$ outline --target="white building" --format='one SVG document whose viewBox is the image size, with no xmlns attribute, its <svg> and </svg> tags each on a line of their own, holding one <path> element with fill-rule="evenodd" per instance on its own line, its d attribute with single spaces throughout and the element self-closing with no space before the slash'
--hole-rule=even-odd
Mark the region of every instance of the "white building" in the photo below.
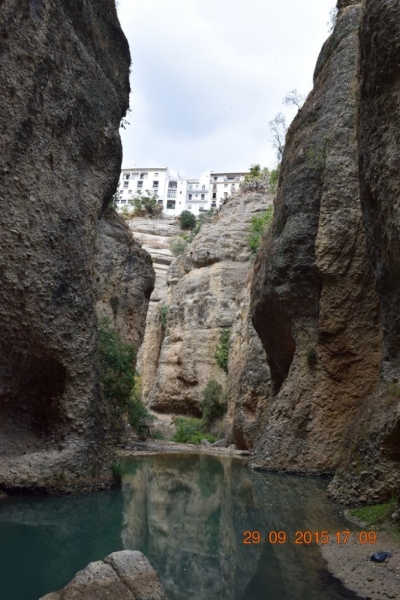
<svg viewBox="0 0 400 600">
<path fill-rule="evenodd" d="M 215 172 L 211 171 L 210 176 L 210 185 L 211 207 L 215 208 L 220 206 L 221 202 L 229 196 L 238 191 L 240 182 L 244 181 L 245 178 L 250 172 Z"/>
<path fill-rule="evenodd" d="M 201 212 L 209 210 L 211 206 L 209 194 L 209 183 L 210 171 L 206 171 L 200 174 L 199 178 L 193 179 L 187 179 L 186 211 L 188 210 L 197 216 Z"/>
<path fill-rule="evenodd" d="M 152 195 L 156 195 L 159 199 L 159 203 L 163 203 L 166 191 L 166 185 L 168 173 L 168 168 L 135 168 L 131 169 L 122 169 L 119 184 L 120 199 L 118 203 L 118 208 L 126 206 L 132 210 L 132 205 L 128 202 L 138 195 L 138 191 L 143 194 L 148 193 Z"/>
<path fill-rule="evenodd" d="M 131 169 L 122 169 L 119 184 L 120 199 L 117 205 L 118 210 L 122 210 L 125 206 L 128 210 L 133 210 L 132 200 L 137 196 L 139 192 L 143 195 L 156 195 L 158 203 L 163 205 L 163 213 L 169 216 L 179 216 L 183 210 L 188 210 L 197 216 L 201 213 L 212 208 L 218 208 L 223 200 L 239 189 L 239 184 L 249 172 L 219 172 L 205 171 L 200 174 L 198 178 L 184 179 L 176 172 L 171 170 L 167 167 L 159 168 L 143 168 L 135 167 Z"/>
</svg>

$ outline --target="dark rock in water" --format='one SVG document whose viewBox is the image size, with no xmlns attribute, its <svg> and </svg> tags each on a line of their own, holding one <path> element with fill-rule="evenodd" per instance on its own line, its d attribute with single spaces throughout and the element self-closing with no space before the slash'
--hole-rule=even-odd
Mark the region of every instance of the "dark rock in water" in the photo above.
<svg viewBox="0 0 400 600">
<path fill-rule="evenodd" d="M 392 555 L 390 552 L 386 551 L 378 551 L 380 552 L 375 552 L 371 557 L 370 559 L 371 561 L 380 563 L 385 561 L 386 559 L 391 557 Z"/>
</svg>

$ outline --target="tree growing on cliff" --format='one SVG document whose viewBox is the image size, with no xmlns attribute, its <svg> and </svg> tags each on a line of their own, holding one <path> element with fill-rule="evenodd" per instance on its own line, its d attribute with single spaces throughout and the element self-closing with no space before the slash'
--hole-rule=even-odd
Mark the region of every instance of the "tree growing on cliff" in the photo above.
<svg viewBox="0 0 400 600">
<path fill-rule="evenodd" d="M 291 106 L 296 106 L 299 110 L 301 109 L 303 105 L 305 100 L 305 96 L 301 94 L 296 90 L 298 89 L 293 89 L 286 95 L 283 101 L 283 104 Z"/>
<path fill-rule="evenodd" d="M 286 119 L 283 113 L 278 113 L 269 123 L 270 128 L 272 132 L 272 144 L 276 151 L 277 155 L 278 162 L 281 162 L 283 154 L 285 143 L 285 139 L 287 131 Z"/>
</svg>

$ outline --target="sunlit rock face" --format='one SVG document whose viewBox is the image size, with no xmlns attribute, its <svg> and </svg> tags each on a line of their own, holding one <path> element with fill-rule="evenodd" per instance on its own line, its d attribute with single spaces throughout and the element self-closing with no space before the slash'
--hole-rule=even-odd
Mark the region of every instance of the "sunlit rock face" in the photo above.
<svg viewBox="0 0 400 600">
<path fill-rule="evenodd" d="M 301 472 L 333 473 L 341 462 L 343 453 L 348 444 L 349 424 L 358 414 L 364 398 L 375 390 L 378 383 L 382 343 L 379 302 L 368 252 L 360 196 L 357 130 L 358 108 L 357 104 L 359 43 L 358 35 L 361 13 L 361 3 L 342 2 L 333 33 L 323 47 L 315 69 L 314 87 L 289 129 L 280 175 L 273 223 L 256 259 L 252 291 L 253 322 L 266 351 L 271 372 L 274 399 L 260 440 L 255 447 L 255 460 L 261 467 Z"/>
<path fill-rule="evenodd" d="M 266 209 L 273 202 L 269 193 L 237 193 L 219 211 L 208 220 L 182 255 L 171 264 L 167 275 L 168 293 L 161 305 L 168 306 L 167 323 L 163 326 L 160 310 L 153 311 L 146 333 L 143 352 L 143 387 L 145 401 L 156 411 L 199 416 L 203 390 L 209 380 L 213 379 L 219 382 L 228 394 L 228 437 L 242 448 L 252 447 L 262 421 L 258 417 L 267 404 L 269 397 L 269 372 L 264 351 L 249 318 L 249 279 L 253 270 L 248 239 L 252 217 Z M 228 370 L 227 374 L 218 364 L 214 354 L 222 332 L 227 329 L 231 331 Z M 151 356 L 151 369 L 146 359 Z M 246 405 L 242 409 L 242 397 Z"/>
<path fill-rule="evenodd" d="M 142 377 L 142 395 L 146 398 L 153 385 L 163 335 L 163 331 L 160 325 L 160 306 L 164 304 L 167 293 L 167 271 L 174 258 L 170 248 L 170 242 L 181 234 L 179 223 L 175 218 L 154 218 L 132 217 L 127 222 L 134 237 L 150 255 L 155 273 L 155 286 L 151 295 L 146 320 L 144 341 L 139 350 L 137 361 L 137 371 Z"/>
<path fill-rule="evenodd" d="M 99 219 L 117 186 L 122 156 L 118 124 L 128 108 L 130 59 L 127 41 L 119 25 L 114 0 L 20 2 L 7 0 L 0 5 L 2 67 L 0 77 L 1 94 L 0 127 L 1 254 L 0 427 L 0 483 L 3 487 L 48 489 L 57 474 L 64 473 L 75 482 L 84 474 L 87 479 L 103 468 L 99 443 L 105 439 L 108 424 L 103 421 L 97 370 L 94 268 Z"/>
</svg>

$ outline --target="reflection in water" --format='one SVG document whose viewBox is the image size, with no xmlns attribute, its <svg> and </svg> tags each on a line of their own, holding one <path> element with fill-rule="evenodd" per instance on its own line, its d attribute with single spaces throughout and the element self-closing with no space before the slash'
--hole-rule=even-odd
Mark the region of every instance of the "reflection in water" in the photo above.
<svg viewBox="0 0 400 600">
<path fill-rule="evenodd" d="M 8 498 L 0 501 L 0 597 L 9 600 L 36 600 L 44 594 L 62 588 L 73 578 L 77 571 L 84 568 L 89 562 L 101 559 L 111 552 L 122 549 L 121 537 L 122 519 L 122 496 L 119 490 L 78 496 L 54 498 L 44 497 L 30 497 Z"/>
<path fill-rule="evenodd" d="M 326 486 L 323 482 L 293 477 L 261 474 L 251 471 L 242 459 L 191 454 L 187 455 L 162 455 L 128 460 L 123 481 L 124 517 L 122 537 L 125 548 L 141 550 L 150 560 L 160 577 L 170 600 L 260 600 L 334 600 L 356 597 L 323 571 L 324 564 L 316 546 L 297 546 L 292 543 L 272 546 L 268 542 L 257 545 L 243 545 L 243 531 L 259 530 L 264 541 L 270 531 L 285 531 L 292 541 L 296 531 L 346 530 L 347 526 L 336 514 L 326 499 Z"/>
<path fill-rule="evenodd" d="M 290 538 L 298 530 L 320 531 L 326 529 L 335 531 L 347 528 L 326 500 L 326 486 L 322 482 L 293 477 L 255 473 L 240 459 L 190 454 L 186 455 L 162 455 L 128 460 L 123 481 L 123 489 L 72 497 L 54 498 L 8 498 L 0 501 L 0 596 L 10 600 L 36 600 L 42 595 L 65 586 L 77 572 L 88 564 L 124 547 L 142 550 L 148 557 L 159 574 L 170 600 L 309 600 L 336 600 L 356 597 L 343 589 L 324 569 L 316 546 L 304 547 L 288 544 L 272 546 L 268 543 L 252 546 L 243 544 L 243 531 L 261 531 L 264 540 L 270 530 L 285 530 Z"/>
</svg>

